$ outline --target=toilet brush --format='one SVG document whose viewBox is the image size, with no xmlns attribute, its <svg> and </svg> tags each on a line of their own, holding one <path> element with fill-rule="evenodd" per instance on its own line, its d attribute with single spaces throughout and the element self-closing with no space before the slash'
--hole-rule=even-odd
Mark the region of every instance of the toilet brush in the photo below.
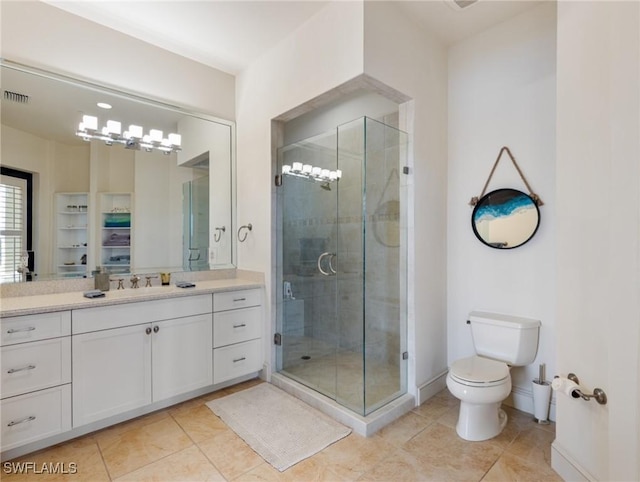
<svg viewBox="0 0 640 482">
<path fill-rule="evenodd" d="M 549 407 L 551 392 L 551 387 L 550 383 L 545 381 L 545 364 L 539 364 L 539 379 L 533 379 L 532 388 L 534 411 L 534 420 L 538 423 L 543 424 L 547 424 L 549 423 L 548 419 Z"/>
</svg>

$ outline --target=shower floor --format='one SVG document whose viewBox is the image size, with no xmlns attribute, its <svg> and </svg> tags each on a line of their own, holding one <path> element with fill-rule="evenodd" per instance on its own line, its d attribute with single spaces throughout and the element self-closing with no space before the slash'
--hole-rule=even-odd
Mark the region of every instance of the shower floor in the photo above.
<svg viewBox="0 0 640 482">
<path fill-rule="evenodd" d="M 366 414 L 399 397 L 402 393 L 400 366 L 369 360 L 363 367 L 363 354 L 353 351 L 336 349 L 329 343 L 309 337 L 296 337 L 288 336 L 283 345 L 284 358 L 281 373 L 308 387 L 336 400 L 340 404 L 362 415 L 365 409 L 366 400 Z"/>
</svg>

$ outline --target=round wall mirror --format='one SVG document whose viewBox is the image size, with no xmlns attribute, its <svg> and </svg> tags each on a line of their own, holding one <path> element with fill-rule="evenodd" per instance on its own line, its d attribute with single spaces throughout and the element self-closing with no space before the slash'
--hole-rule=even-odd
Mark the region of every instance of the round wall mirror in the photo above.
<svg viewBox="0 0 640 482">
<path fill-rule="evenodd" d="M 511 249 L 521 246 L 531 239 L 537 231 L 540 220 L 540 214 L 538 206 L 530 196 L 520 191 L 513 189 L 498 189 L 483 196 L 476 205 L 472 214 L 472 226 L 474 233 L 479 240 L 488 246 L 498 249 Z"/>
</svg>

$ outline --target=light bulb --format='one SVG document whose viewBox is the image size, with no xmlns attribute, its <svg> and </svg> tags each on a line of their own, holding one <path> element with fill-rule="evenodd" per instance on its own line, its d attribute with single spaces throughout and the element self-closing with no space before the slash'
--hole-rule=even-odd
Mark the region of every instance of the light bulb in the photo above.
<svg viewBox="0 0 640 482">
<path fill-rule="evenodd" d="M 156 142 L 161 142 L 163 138 L 163 131 L 155 129 L 151 129 L 149 134 L 151 139 L 152 140 Z"/>
<path fill-rule="evenodd" d="M 168 138 L 170 142 L 171 145 L 176 146 L 181 146 L 181 134 L 171 133 L 168 135 Z"/>
<path fill-rule="evenodd" d="M 98 120 L 96 116 L 83 115 L 83 120 L 82 122 L 85 128 L 86 129 L 93 130 L 97 130 L 98 128 Z"/>
<path fill-rule="evenodd" d="M 128 132 L 130 137 L 132 138 L 141 139 L 143 136 L 143 128 L 140 126 L 134 125 L 130 125 L 129 128 Z"/>
<path fill-rule="evenodd" d="M 114 135 L 120 135 L 121 133 L 121 123 L 117 121 L 109 120 L 108 120 L 106 125 L 108 133 Z"/>
</svg>

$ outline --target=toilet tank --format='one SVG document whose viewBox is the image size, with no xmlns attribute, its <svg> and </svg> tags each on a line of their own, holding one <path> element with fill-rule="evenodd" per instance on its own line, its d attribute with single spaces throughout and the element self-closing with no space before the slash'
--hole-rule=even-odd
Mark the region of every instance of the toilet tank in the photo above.
<svg viewBox="0 0 640 482">
<path fill-rule="evenodd" d="M 474 346 L 478 355 L 501 361 L 513 366 L 523 366 L 533 363 L 537 353 L 539 336 L 540 320 L 487 312 L 474 311 L 469 314 L 469 319 Z"/>
</svg>

